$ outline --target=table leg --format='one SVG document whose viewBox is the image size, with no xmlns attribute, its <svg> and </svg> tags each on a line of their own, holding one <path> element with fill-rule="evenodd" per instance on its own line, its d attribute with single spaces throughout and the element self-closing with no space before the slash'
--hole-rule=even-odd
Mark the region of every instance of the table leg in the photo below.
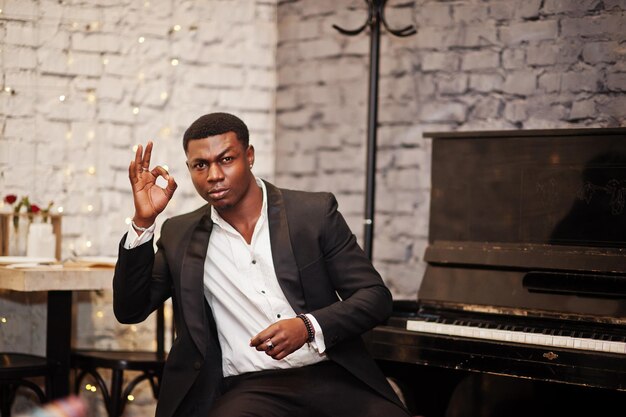
<svg viewBox="0 0 626 417">
<path fill-rule="evenodd" d="M 52 381 L 52 393 L 49 394 L 52 399 L 64 397 L 70 394 L 70 375 L 72 320 L 72 291 L 48 291 L 47 314 L 47 323 L 46 354 L 48 359 L 56 361 L 58 365 Z"/>
</svg>

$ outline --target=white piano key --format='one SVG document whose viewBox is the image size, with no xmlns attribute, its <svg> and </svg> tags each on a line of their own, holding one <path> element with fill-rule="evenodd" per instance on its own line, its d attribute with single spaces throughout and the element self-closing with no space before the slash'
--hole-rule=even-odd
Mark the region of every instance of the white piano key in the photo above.
<svg viewBox="0 0 626 417">
<path fill-rule="evenodd" d="M 488 340 L 503 341 L 533 345 L 561 347 L 582 350 L 608 352 L 613 353 L 626 354 L 626 342 L 621 342 L 601 341 L 593 339 L 572 337 L 568 336 L 548 335 L 525 332 L 482 328 L 467 326 L 427 322 L 419 320 L 407 320 L 406 330 L 428 333 L 440 334 Z"/>
</svg>

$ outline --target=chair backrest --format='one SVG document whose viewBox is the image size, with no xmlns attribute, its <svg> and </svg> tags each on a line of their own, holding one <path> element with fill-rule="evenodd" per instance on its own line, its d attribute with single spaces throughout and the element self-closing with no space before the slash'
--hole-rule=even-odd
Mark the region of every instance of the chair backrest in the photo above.
<svg viewBox="0 0 626 417">
<path fill-rule="evenodd" d="M 157 348 L 156 350 L 158 354 L 163 355 L 169 352 L 169 348 L 173 342 L 175 337 L 175 327 L 173 317 L 173 311 L 169 310 L 169 321 L 168 319 L 169 330 L 165 320 L 166 314 L 165 312 L 166 306 L 171 308 L 171 304 L 167 304 L 163 303 L 156 311 L 156 342 Z M 166 340 L 166 331 L 170 331 L 169 340 Z M 166 341 L 170 345 L 166 349 Z"/>
</svg>

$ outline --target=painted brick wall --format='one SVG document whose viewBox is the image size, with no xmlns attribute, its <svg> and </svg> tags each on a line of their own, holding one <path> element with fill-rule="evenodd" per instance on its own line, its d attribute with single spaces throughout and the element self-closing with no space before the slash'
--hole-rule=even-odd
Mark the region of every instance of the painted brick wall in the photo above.
<svg viewBox="0 0 626 417">
<path fill-rule="evenodd" d="M 622 0 L 599 1 L 529 0 L 416 0 L 387 2 L 386 17 L 391 27 L 400 28 L 410 24 L 417 26 L 418 34 L 407 38 L 392 37 L 383 30 L 381 49 L 377 184 L 374 262 L 397 298 L 415 299 L 424 269 L 422 258 L 427 242 L 429 207 L 430 143 L 421 137 L 424 131 L 482 130 L 626 126 L 626 3 Z M 364 200 L 369 37 L 367 32 L 355 37 L 342 36 L 332 28 L 333 23 L 350 30 L 359 27 L 367 18 L 364 1 L 280 1 L 278 8 L 278 67 L 276 169 L 277 182 L 287 187 L 333 191 L 354 232 L 361 237 Z"/>
<path fill-rule="evenodd" d="M 202 203 L 188 180 L 181 143 L 182 134 L 187 126 L 202 114 L 217 110 L 235 112 L 250 124 L 252 141 L 258 152 L 257 174 L 273 178 L 276 26 L 274 1 L 218 0 L 213 1 L 129 0 L 88 2 L 64 0 L 5 0 L 0 3 L 1 56 L 3 72 L 0 99 L 2 138 L 0 145 L 0 188 L 3 194 L 27 195 L 41 205 L 53 200 L 55 208 L 63 207 L 64 255 L 115 255 L 117 242 L 126 225 L 125 221 L 133 212 L 129 191 L 127 168 L 136 144 L 155 140 L 154 164 L 166 164 L 180 184 L 166 215 L 184 212 Z"/>
</svg>

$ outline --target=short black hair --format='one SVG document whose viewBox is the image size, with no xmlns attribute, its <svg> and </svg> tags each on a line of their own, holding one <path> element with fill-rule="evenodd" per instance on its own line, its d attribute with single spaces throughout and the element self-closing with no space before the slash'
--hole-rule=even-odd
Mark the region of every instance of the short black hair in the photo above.
<svg viewBox="0 0 626 417">
<path fill-rule="evenodd" d="M 245 123 L 240 119 L 232 114 L 219 112 L 203 115 L 191 124 L 185 132 L 183 138 L 183 145 L 185 152 L 187 152 L 189 140 L 201 139 L 222 134 L 229 132 L 234 132 L 245 150 L 248 148 L 249 140 L 249 132 Z"/>
</svg>

